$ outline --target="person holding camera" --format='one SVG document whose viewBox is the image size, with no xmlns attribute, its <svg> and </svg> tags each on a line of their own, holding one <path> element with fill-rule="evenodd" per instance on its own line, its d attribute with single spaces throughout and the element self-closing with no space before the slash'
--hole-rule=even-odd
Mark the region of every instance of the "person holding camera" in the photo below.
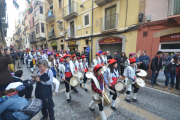
<svg viewBox="0 0 180 120">
<path fill-rule="evenodd" d="M 13 82 L 13 79 L 9 70 L 8 69 L 8 64 L 10 64 L 14 62 L 14 60 L 10 54 L 10 49 L 8 47 L 4 48 L 0 43 L 0 92 L 4 90 L 5 90 L 5 89 L 8 85 L 9 83 Z"/>
</svg>

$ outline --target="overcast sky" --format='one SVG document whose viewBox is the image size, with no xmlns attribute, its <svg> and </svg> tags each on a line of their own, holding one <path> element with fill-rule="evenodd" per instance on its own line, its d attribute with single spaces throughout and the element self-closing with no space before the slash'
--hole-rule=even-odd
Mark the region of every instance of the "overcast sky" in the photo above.
<svg viewBox="0 0 180 120">
<path fill-rule="evenodd" d="M 16 9 L 13 4 L 13 0 L 6 0 L 7 7 L 8 21 L 9 28 L 7 30 L 7 37 L 12 37 L 14 28 L 15 27 L 14 24 L 15 21 L 18 17 L 19 11 L 23 11 L 25 8 L 25 6 L 26 0 L 17 0 L 17 2 L 19 5 L 19 10 Z"/>
</svg>

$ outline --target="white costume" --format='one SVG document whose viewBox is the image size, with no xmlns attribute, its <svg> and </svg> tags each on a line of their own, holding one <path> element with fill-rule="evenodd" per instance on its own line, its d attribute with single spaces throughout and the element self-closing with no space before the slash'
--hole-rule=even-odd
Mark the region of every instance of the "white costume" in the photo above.
<svg viewBox="0 0 180 120">
<path fill-rule="evenodd" d="M 97 64 L 101 65 L 101 61 L 99 57 L 98 58 L 97 60 L 96 57 L 93 61 L 92 67 L 94 68 Z"/>
</svg>

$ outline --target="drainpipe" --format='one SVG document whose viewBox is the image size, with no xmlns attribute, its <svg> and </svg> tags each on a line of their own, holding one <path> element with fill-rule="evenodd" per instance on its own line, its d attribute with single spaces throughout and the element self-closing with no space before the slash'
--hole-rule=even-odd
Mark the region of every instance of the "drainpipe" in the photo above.
<svg viewBox="0 0 180 120">
<path fill-rule="evenodd" d="M 128 6 L 128 0 L 127 0 L 126 7 L 126 12 L 125 25 L 125 30 L 126 28 L 127 24 L 126 26 L 127 22 L 127 18 Z"/>
<path fill-rule="evenodd" d="M 92 19 L 91 32 L 91 63 L 93 59 L 93 0 L 92 1 Z M 89 63 L 90 63 L 90 62 L 89 61 Z"/>
</svg>

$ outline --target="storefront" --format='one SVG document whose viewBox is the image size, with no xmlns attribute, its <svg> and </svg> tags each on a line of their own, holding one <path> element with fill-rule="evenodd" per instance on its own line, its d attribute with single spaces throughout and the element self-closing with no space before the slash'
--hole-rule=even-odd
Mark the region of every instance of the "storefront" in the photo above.
<svg viewBox="0 0 180 120">
<path fill-rule="evenodd" d="M 77 41 L 71 41 L 69 42 L 68 43 L 68 48 L 70 49 L 70 53 L 73 54 L 74 54 L 75 49 L 79 50 L 78 49 L 78 46 L 76 42 Z"/>
<path fill-rule="evenodd" d="M 110 51 L 110 52 L 112 56 L 113 57 L 114 57 L 114 53 L 117 49 L 118 50 L 120 54 L 122 51 L 122 39 L 120 38 L 116 38 L 112 37 L 110 38 L 106 38 L 99 41 L 100 50 L 104 51 L 102 52 Z"/>
</svg>

